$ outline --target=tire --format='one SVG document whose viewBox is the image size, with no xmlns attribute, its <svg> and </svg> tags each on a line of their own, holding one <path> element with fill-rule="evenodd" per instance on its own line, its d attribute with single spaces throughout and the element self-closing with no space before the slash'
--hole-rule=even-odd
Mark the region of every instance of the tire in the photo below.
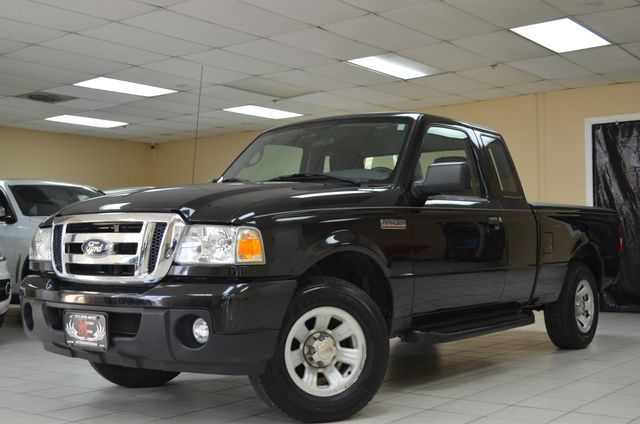
<svg viewBox="0 0 640 424">
<path fill-rule="evenodd" d="M 130 388 L 157 387 L 165 384 L 180 374 L 179 372 L 174 372 L 146 369 L 126 367 L 102 363 L 90 362 L 93 369 L 105 379 L 117 385 Z"/>
<path fill-rule="evenodd" d="M 566 275 L 562 291 L 557 301 L 553 304 L 547 306 L 544 311 L 545 325 L 551 341 L 558 347 L 562 349 L 582 349 L 587 347 L 594 338 L 599 318 L 599 301 L 598 290 L 595 278 L 587 266 L 581 263 L 574 263 L 570 267 Z"/>
<path fill-rule="evenodd" d="M 380 310 L 375 303 L 366 293 L 349 282 L 333 278 L 323 277 L 314 280 L 294 296 L 284 320 L 274 356 L 267 364 L 263 375 L 250 376 L 250 380 L 258 395 L 269 405 L 296 420 L 304 422 L 323 422 L 344 420 L 360 410 L 372 399 L 382 382 L 387 368 L 389 353 L 388 328 Z"/>
</svg>

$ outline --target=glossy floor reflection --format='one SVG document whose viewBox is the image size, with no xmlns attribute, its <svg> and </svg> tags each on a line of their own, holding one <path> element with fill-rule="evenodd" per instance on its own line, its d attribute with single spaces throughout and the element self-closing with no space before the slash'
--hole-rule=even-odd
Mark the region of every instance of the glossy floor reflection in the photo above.
<svg viewBox="0 0 640 424">
<path fill-rule="evenodd" d="M 640 314 L 603 314 L 596 340 L 589 349 L 581 351 L 559 351 L 548 341 L 540 314 L 535 325 L 468 340 L 434 346 L 404 344 L 392 340 L 392 356 L 385 383 L 372 403 L 349 421 L 361 423 L 535 423 L 640 423 Z M 84 361 L 64 358 L 43 351 L 40 345 L 25 337 L 17 321 L 17 310 L 13 308 L 7 322 L 0 332 L 0 422 L 9 424 L 100 423 L 134 424 L 141 423 L 269 423 L 289 421 L 263 404 L 254 394 L 245 377 L 232 377 L 184 374 L 165 387 L 153 389 L 126 389 L 117 387 L 100 378 Z"/>
</svg>

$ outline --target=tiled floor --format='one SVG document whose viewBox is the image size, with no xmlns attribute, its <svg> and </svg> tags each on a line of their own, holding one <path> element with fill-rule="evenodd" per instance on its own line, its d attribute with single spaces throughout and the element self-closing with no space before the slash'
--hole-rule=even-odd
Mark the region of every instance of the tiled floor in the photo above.
<svg viewBox="0 0 640 424">
<path fill-rule="evenodd" d="M 392 357 L 386 381 L 373 402 L 350 421 L 361 423 L 466 423 L 487 424 L 528 423 L 597 424 L 640 423 L 640 314 L 603 314 L 596 339 L 589 349 L 578 351 L 559 351 L 548 341 L 540 315 L 535 325 L 492 335 L 436 346 L 407 345 L 392 341 Z M 117 387 L 100 378 L 84 361 L 66 358 L 44 352 L 39 345 L 25 337 L 17 321 L 17 310 L 12 308 L 9 320 L 0 331 L 0 424 L 41 424 L 75 422 L 96 424 L 179 423 L 269 423 L 289 421 L 273 411 L 256 398 L 246 378 L 190 374 L 183 374 L 165 387 L 152 389 L 128 389 Z"/>
</svg>

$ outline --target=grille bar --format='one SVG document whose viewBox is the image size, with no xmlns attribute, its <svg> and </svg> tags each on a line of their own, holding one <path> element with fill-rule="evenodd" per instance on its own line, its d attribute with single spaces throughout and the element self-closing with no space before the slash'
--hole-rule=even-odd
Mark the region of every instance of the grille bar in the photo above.
<svg viewBox="0 0 640 424">
<path fill-rule="evenodd" d="M 61 278 L 72 281 L 97 284 L 143 284 L 156 282 L 165 276 L 169 269 L 175 253 L 175 248 L 185 226 L 181 218 L 176 214 L 110 213 L 59 217 L 55 218 L 53 250 L 56 274 Z"/>
</svg>

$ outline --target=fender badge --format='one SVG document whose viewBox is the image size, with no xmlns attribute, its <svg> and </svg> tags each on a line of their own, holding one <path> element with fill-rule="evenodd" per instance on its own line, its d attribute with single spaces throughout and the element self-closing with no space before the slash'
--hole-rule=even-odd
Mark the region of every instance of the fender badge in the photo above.
<svg viewBox="0 0 640 424">
<path fill-rule="evenodd" d="M 386 230 L 406 230 L 406 220 L 402 219 L 380 219 L 380 225 L 381 229 Z"/>
</svg>

